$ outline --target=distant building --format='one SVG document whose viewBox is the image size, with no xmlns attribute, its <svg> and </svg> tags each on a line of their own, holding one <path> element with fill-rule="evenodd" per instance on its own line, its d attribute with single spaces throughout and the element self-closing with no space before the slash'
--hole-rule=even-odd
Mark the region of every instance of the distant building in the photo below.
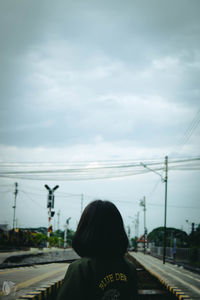
<svg viewBox="0 0 200 300">
<path fill-rule="evenodd" d="M 144 245 L 145 243 L 145 248 L 148 248 L 148 242 L 147 237 L 145 240 L 144 234 L 142 235 L 138 238 L 136 242 L 137 244 L 137 250 L 141 251 L 144 250 Z"/>
</svg>

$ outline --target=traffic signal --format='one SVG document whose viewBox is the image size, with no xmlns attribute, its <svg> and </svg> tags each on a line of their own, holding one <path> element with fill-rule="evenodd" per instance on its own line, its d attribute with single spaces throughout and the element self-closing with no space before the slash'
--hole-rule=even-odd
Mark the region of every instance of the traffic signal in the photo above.
<svg viewBox="0 0 200 300">
<path fill-rule="evenodd" d="M 52 191 L 49 191 L 49 193 L 47 197 L 47 208 L 54 208 L 54 195 Z"/>
<path fill-rule="evenodd" d="M 51 236 L 52 232 L 52 226 L 51 224 L 48 228 L 48 232 L 49 232 Z"/>
<path fill-rule="evenodd" d="M 51 211 L 51 217 L 53 217 L 55 213 L 55 211 Z"/>
</svg>

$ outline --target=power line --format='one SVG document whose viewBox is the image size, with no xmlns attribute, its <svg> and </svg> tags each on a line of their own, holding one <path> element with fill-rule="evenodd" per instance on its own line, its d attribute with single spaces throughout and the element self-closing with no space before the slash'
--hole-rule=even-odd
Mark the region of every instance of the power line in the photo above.
<svg viewBox="0 0 200 300">
<path fill-rule="evenodd" d="M 184 136 L 182 140 L 182 148 L 185 145 L 193 133 L 195 129 L 196 129 L 199 124 L 200 120 L 200 109 L 199 109 L 196 114 L 194 118 L 186 131 Z"/>
<path fill-rule="evenodd" d="M 118 203 L 130 204 L 132 205 L 137 203 L 137 201 L 120 200 L 108 197 L 102 197 L 101 195 L 101 198 L 106 199 L 108 199 L 113 202 Z M 29 192 L 28 193 L 23 190 L 20 189 L 19 191 L 24 193 L 25 194 L 34 202 L 38 205 L 39 205 L 43 208 L 40 204 L 31 198 L 29 194 L 38 195 L 40 194 Z M 192 208 L 196 209 L 200 208 L 200 207 L 189 206 L 175 205 L 169 205 L 171 204 L 167 205 L 170 207 L 181 208 Z M 88 198 L 97 199 L 100 197 L 92 195 L 84 194 L 84 197 Z M 83 194 L 75 194 L 69 193 L 70 197 L 72 196 L 77 197 L 77 198 L 78 202 L 80 199 L 78 197 L 79 197 Z M 148 202 L 148 205 L 153 206 L 163 206 L 163 204 L 151 203 Z M 159 180 L 156 184 L 156 185 L 162 181 Z M 57 197 L 59 197 L 59 192 L 57 192 Z M 66 194 L 68 194 L 67 192 Z"/>
<path fill-rule="evenodd" d="M 1 191 L 1 194 L 9 193 L 13 193 L 13 191 L 9 190 L 5 191 Z"/>
<path fill-rule="evenodd" d="M 145 161 L 145 165 L 151 166 L 151 170 L 146 169 L 141 166 L 141 162 L 135 161 L 131 163 L 125 164 L 116 164 L 104 165 L 103 163 L 100 165 L 91 167 L 87 165 L 80 167 L 74 166 L 69 168 L 67 164 L 64 163 L 59 167 L 60 164 L 48 164 L 48 169 L 46 164 L 41 164 L 40 166 L 27 163 L 26 166 L 18 164 L 16 168 L 16 164 L 9 164 L 9 166 L 4 164 L 0 173 L 0 177 L 15 178 L 21 179 L 40 180 L 70 180 L 74 181 L 79 180 L 93 180 L 98 179 L 117 178 L 136 175 L 143 174 L 147 173 L 151 171 L 163 171 L 165 167 L 163 161 L 158 161 L 153 160 L 149 161 Z M 194 158 L 172 159 L 168 163 L 169 165 L 169 170 L 200 170 L 200 157 L 196 157 Z"/>
<path fill-rule="evenodd" d="M 196 114 L 195 116 L 189 125 L 184 134 L 180 140 L 177 147 L 178 148 L 177 151 L 180 152 L 181 152 L 181 151 L 186 144 L 187 144 L 195 130 L 198 126 L 200 123 L 200 109 L 199 109 Z"/>
<path fill-rule="evenodd" d="M 188 209 L 188 208 L 191 209 L 200 209 L 200 207 L 194 206 L 189 206 L 175 205 L 168 205 L 168 207 L 171 207 L 181 209 L 179 208 Z M 158 206 L 163 207 L 163 204 L 149 203 L 147 204 L 150 206 Z"/>
<path fill-rule="evenodd" d="M 161 182 L 160 178 L 156 183 L 149 195 L 150 198 L 154 193 L 156 190 L 158 186 Z"/>
<path fill-rule="evenodd" d="M 28 193 L 23 190 L 20 189 L 20 193 L 21 192 L 27 196 L 30 200 L 38 206 L 39 206 L 43 209 L 47 209 L 39 203 L 31 197 Z"/>
</svg>

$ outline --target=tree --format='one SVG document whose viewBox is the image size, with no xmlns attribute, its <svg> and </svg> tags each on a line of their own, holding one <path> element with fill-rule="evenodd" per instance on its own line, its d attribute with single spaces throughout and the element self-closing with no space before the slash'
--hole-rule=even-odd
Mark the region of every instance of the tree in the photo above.
<svg viewBox="0 0 200 300">
<path fill-rule="evenodd" d="M 179 229 L 173 228 L 167 228 L 166 231 L 166 245 L 167 247 L 171 247 L 173 245 L 173 241 L 175 237 L 176 239 L 176 243 L 177 247 L 187 247 L 189 242 L 187 233 L 186 232 Z M 163 241 L 164 227 L 160 227 L 156 228 L 151 232 L 148 235 L 148 240 L 149 242 L 153 242 L 155 245 L 156 246 L 163 246 Z"/>
<path fill-rule="evenodd" d="M 42 233 L 37 233 L 37 232 L 35 233 L 31 233 L 31 240 L 34 247 L 45 247 L 46 245 L 46 240 L 47 238 L 46 234 Z"/>
<path fill-rule="evenodd" d="M 199 224 L 196 229 L 197 230 L 192 231 L 189 236 L 189 243 L 190 247 L 199 247 L 200 249 L 200 224 Z"/>
<path fill-rule="evenodd" d="M 196 229 L 197 230 L 192 230 L 192 231 L 189 236 L 189 240 L 190 254 L 190 262 L 198 267 L 200 267 L 199 257 L 200 245 L 200 224 L 199 224 Z"/>
<path fill-rule="evenodd" d="M 72 246 L 72 240 L 75 233 L 72 229 L 68 229 L 67 232 L 67 244 L 68 246 Z"/>
<path fill-rule="evenodd" d="M 136 247 L 137 245 L 137 241 L 138 237 L 133 237 L 135 238 L 131 238 L 130 243 L 131 241 L 131 245 L 129 246 L 133 247 Z"/>
</svg>

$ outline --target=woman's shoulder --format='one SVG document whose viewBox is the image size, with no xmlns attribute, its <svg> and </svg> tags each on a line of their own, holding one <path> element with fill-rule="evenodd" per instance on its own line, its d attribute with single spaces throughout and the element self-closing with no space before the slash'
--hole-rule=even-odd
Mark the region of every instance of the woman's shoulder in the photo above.
<svg viewBox="0 0 200 300">
<path fill-rule="evenodd" d="M 90 270 L 93 264 L 94 266 L 94 262 L 93 259 L 85 257 L 78 259 L 75 261 L 71 263 L 69 267 L 70 271 L 75 271 L 73 272 L 80 271 L 84 272 L 89 271 L 89 268 Z"/>
<path fill-rule="evenodd" d="M 87 265 L 92 263 L 92 258 L 87 257 L 83 257 L 81 258 L 80 258 L 76 260 L 70 264 L 71 267 L 86 266 L 87 266 Z"/>
<path fill-rule="evenodd" d="M 93 271 L 100 268 L 101 269 L 105 269 L 106 265 L 108 268 L 111 267 L 122 266 L 123 268 L 123 264 L 130 272 L 135 273 L 136 271 L 136 269 L 134 265 L 125 257 L 118 259 L 115 258 L 115 259 L 110 258 L 109 261 L 107 258 L 106 260 L 93 258 L 85 257 L 83 257 L 71 263 L 69 267 L 71 269 L 69 270 L 87 272 L 88 270 Z"/>
</svg>

